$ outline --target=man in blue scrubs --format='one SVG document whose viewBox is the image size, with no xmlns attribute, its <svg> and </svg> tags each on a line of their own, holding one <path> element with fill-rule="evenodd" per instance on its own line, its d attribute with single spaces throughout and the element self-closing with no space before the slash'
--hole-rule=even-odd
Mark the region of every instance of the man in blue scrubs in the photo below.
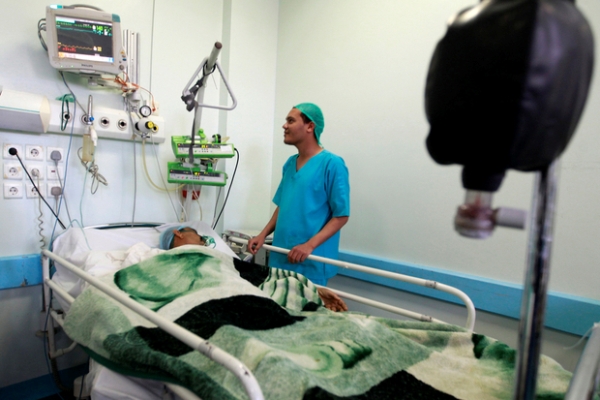
<svg viewBox="0 0 600 400">
<path fill-rule="evenodd" d="M 284 143 L 298 148 L 298 154 L 290 157 L 284 165 L 280 184 L 273 200 L 277 207 L 272 217 L 260 234 L 249 241 L 248 248 L 254 255 L 260 249 L 268 235 L 274 232 L 273 245 L 291 250 L 288 256 L 271 252 L 269 263 L 272 267 L 292 270 L 304 275 L 316 284 L 327 285 L 327 280 L 337 273 L 337 267 L 305 259 L 311 254 L 334 259 L 338 258 L 340 230 L 348 221 L 350 208 L 349 201 L 349 184 L 348 171 L 342 158 L 322 148 L 320 144 L 320 137 L 324 127 L 323 114 L 317 105 L 310 103 L 303 103 L 295 106 L 288 114 L 284 126 Z"/>
</svg>

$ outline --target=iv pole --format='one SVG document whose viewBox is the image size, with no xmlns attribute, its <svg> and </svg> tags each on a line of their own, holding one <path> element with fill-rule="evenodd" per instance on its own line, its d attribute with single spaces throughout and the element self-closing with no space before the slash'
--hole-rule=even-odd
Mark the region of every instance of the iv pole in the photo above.
<svg viewBox="0 0 600 400">
<path fill-rule="evenodd" d="M 219 54 L 222 47 L 221 42 L 216 42 L 209 56 L 202 61 L 183 90 L 181 98 L 186 104 L 186 109 L 190 111 L 194 110 L 195 114 L 191 137 L 192 143 L 189 150 L 189 163 L 193 165 L 194 161 L 193 154 L 193 147 L 196 133 L 201 126 L 202 108 L 206 107 L 216 109 L 229 111 L 234 109 L 237 105 L 237 101 L 225 77 L 217 60 Z M 207 78 L 217 69 L 232 100 L 232 105 L 228 107 L 216 105 L 204 104 L 204 97 Z M 202 71 L 202 76 L 192 87 L 192 82 L 200 73 Z M 194 101 L 194 95 L 196 98 Z"/>
<path fill-rule="evenodd" d="M 530 400 L 535 398 L 536 385 L 541 351 L 541 339 L 544 323 L 547 295 L 547 290 L 550 272 L 550 258 L 556 198 L 558 159 L 554 161 L 536 174 L 532 208 L 533 212 L 528 247 L 528 260 L 523 291 L 519 332 L 519 343 L 516 370 L 516 382 L 514 394 L 514 399 Z"/>
<path fill-rule="evenodd" d="M 217 61 L 222 45 L 219 41 L 215 43 L 209 56 L 202 61 L 188 82 L 183 91 L 181 98 L 186 104 L 187 111 L 194 111 L 194 121 L 191 134 L 191 142 L 188 155 L 189 159 L 187 165 L 185 162 L 183 166 L 194 167 L 194 146 L 196 133 L 201 128 L 202 109 L 204 107 L 228 111 L 234 109 L 237 105 L 237 101 L 221 68 Z M 228 107 L 224 106 L 205 104 L 204 97 L 207 79 L 216 69 L 218 71 L 229 94 L 232 100 L 232 105 Z M 187 215 L 193 195 L 193 185 L 186 185 L 185 189 L 187 192 L 184 208 Z M 203 75 L 192 85 L 193 82 L 200 73 Z"/>
</svg>

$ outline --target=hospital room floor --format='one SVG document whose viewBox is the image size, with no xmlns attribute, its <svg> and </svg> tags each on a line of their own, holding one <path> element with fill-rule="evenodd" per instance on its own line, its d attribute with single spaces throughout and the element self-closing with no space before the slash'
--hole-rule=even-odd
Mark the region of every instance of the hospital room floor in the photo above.
<svg viewBox="0 0 600 400">
<path fill-rule="evenodd" d="M 54 394 L 50 396 L 44 397 L 37 400 L 74 400 L 77 398 L 72 395 L 72 393 L 66 392 L 62 392 L 60 393 Z"/>
<path fill-rule="evenodd" d="M 88 369 L 87 365 L 83 365 L 60 371 L 60 375 L 62 384 L 66 390 L 61 391 L 50 374 L 36 378 L 7 387 L 0 388 L 0 399 L 5 400 L 74 400 L 78 397 L 73 395 L 72 382 L 77 377 L 87 373 Z"/>
</svg>

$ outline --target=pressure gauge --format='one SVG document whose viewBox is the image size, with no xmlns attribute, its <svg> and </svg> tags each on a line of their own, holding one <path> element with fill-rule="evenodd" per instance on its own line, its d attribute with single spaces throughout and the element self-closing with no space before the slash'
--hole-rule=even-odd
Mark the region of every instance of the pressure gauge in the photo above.
<svg viewBox="0 0 600 400">
<path fill-rule="evenodd" d="M 139 112 L 142 117 L 148 117 L 152 114 L 152 110 L 150 106 L 146 105 L 144 105 L 139 108 Z"/>
</svg>

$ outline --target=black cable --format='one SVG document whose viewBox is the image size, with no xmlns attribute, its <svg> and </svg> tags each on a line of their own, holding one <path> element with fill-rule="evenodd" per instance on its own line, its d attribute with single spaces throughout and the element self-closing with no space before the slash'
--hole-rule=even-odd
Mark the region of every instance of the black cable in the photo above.
<svg viewBox="0 0 600 400">
<path fill-rule="evenodd" d="M 45 22 L 46 20 L 47 19 L 43 18 L 38 21 L 38 37 L 42 46 L 47 53 L 48 49 L 47 46 L 45 42 L 45 41 L 42 36 L 41 33 L 42 30 L 46 31 L 46 26 Z"/>
<path fill-rule="evenodd" d="M 63 384 L 58 371 L 58 367 L 55 359 L 51 358 L 49 353 L 50 343 L 50 337 L 48 333 L 48 329 L 54 329 L 54 325 L 52 321 L 50 324 L 50 328 L 48 328 L 48 322 L 51 310 L 50 305 L 45 305 L 47 306 L 46 317 L 45 321 L 43 334 L 44 336 L 43 340 L 44 348 L 48 370 L 51 374 L 55 384 L 61 392 L 72 391 L 72 388 L 68 388 Z"/>
<path fill-rule="evenodd" d="M 194 153 L 195 135 L 195 133 L 196 113 L 194 113 L 193 123 L 192 126 L 190 138 L 191 142 L 190 143 L 190 147 L 188 153 L 189 159 L 189 163 L 193 165 L 194 161 Z"/>
<path fill-rule="evenodd" d="M 82 400 L 83 388 L 85 383 L 85 379 L 87 374 L 84 374 L 81 381 L 79 394 L 76 400 Z M 89 358 L 88 356 L 88 361 L 87 363 L 89 368 L 89 366 L 90 356 Z"/>
<path fill-rule="evenodd" d="M 50 360 L 52 372 L 52 377 L 57 388 L 62 392 L 72 392 L 73 388 L 71 387 L 67 387 L 62 381 L 60 376 L 58 367 L 57 362 L 55 358 L 51 358 Z M 54 325 L 52 323 L 50 329 L 54 329 L 52 325 Z"/>
<path fill-rule="evenodd" d="M 137 167 L 136 146 L 136 139 L 134 135 L 132 142 L 133 142 L 133 159 L 134 169 L 133 167 L 134 175 L 134 186 L 133 205 L 131 227 L 134 227 L 135 219 L 136 208 L 137 194 Z M 142 146 L 144 145 L 142 142 Z"/>
<path fill-rule="evenodd" d="M 232 177 L 223 205 L 219 214 L 212 227 L 213 231 L 214 230 L 223 212 L 227 202 L 230 192 L 232 186 L 235 178 L 238 165 L 240 156 L 238 151 L 236 147 L 235 149 L 236 155 L 237 155 L 236 162 L 234 170 Z"/>
<path fill-rule="evenodd" d="M 36 185 L 32 178 L 27 170 L 18 154 L 18 152 L 16 148 L 12 147 L 9 150 L 9 154 L 15 156 L 16 156 L 23 168 L 29 178 L 35 189 L 40 197 L 48 207 L 56 218 L 59 223 L 63 229 L 66 229 L 65 225 L 62 223 L 58 216 L 42 195 L 39 189 Z"/>
</svg>

